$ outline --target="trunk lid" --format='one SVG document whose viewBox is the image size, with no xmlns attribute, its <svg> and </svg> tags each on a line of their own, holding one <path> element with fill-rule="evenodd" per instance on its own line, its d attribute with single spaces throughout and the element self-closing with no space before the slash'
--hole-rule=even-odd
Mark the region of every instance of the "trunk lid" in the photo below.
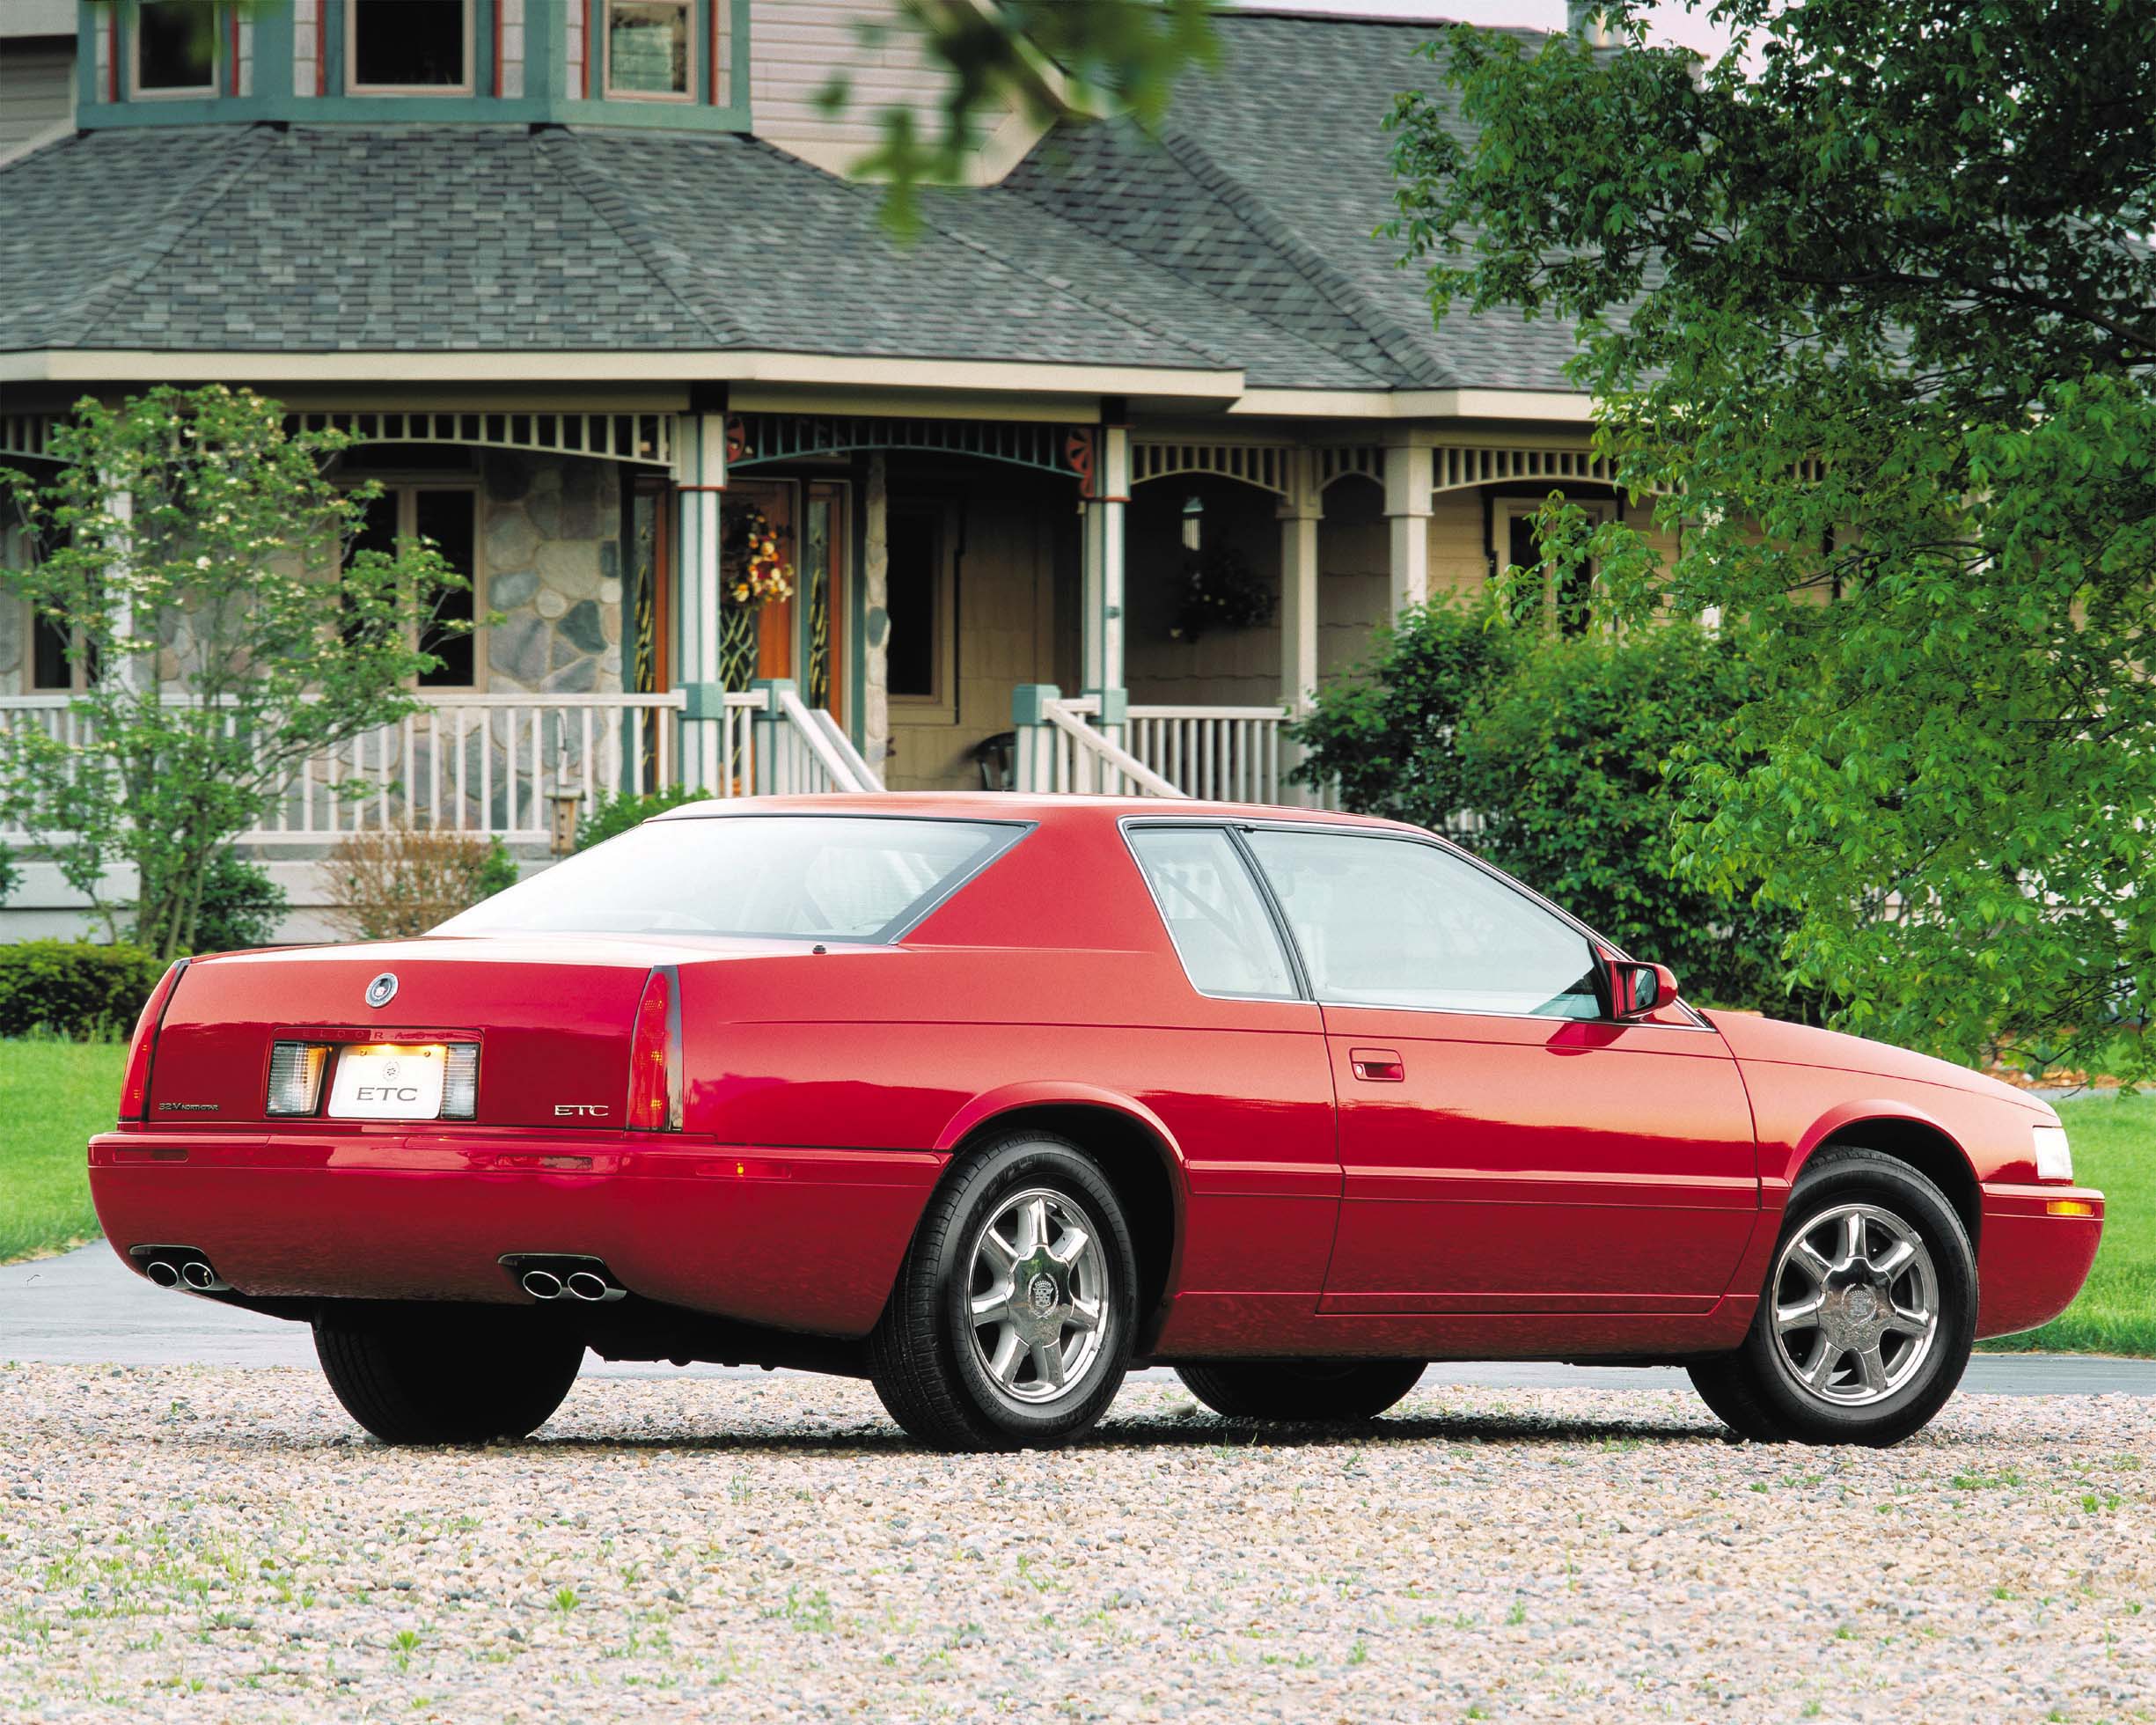
<svg viewBox="0 0 2156 1725">
<path fill-rule="evenodd" d="M 712 956 L 709 948 L 668 942 L 548 936 L 546 939 L 439 937 L 353 946 L 288 949 L 206 958 L 188 965 L 165 1013 L 150 1078 L 149 1119 L 158 1125 L 248 1123 L 312 1127 L 326 1116 L 337 1057 L 330 1057 L 316 1117 L 270 1116 L 267 1109 L 272 1045 L 283 1039 L 350 1046 L 465 1041 L 479 1045 L 475 1124 L 614 1130 L 625 1124 L 634 1019 L 652 966 Z"/>
</svg>

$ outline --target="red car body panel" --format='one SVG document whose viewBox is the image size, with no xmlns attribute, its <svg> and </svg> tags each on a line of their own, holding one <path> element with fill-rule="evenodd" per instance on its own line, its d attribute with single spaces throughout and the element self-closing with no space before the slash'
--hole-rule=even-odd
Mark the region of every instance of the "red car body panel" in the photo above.
<svg viewBox="0 0 2156 1725">
<path fill-rule="evenodd" d="M 1244 808 L 1001 796 L 883 797 L 878 811 L 1030 821 L 1035 828 L 893 946 L 708 938 L 462 937 L 229 956 L 194 963 L 175 988 L 153 1056 L 149 1117 L 92 1141 L 92 1190 L 114 1247 L 185 1243 L 248 1298 L 525 1299 L 496 1260 L 511 1252 L 595 1255 L 643 1298 L 778 1329 L 857 1338 L 875 1325 L 930 1192 L 971 1134 L 1028 1114 L 1112 1123 L 1155 1164 L 1162 1298 L 1140 1350 L 1162 1359 L 1296 1354 L 1553 1357 L 1684 1354 L 1733 1347 L 1749 1325 L 1792 1179 L 1814 1149 L 1881 1121 L 1954 1149 L 1978 1184 L 1984 1333 L 2042 1322 L 2079 1289 L 2101 1227 L 2097 1194 L 2035 1181 L 2028 1127 L 2049 1111 L 1976 1075 L 1876 1045 L 1733 1014 L 1705 1021 L 1679 1005 L 1628 1024 L 1210 998 L 1192 987 L 1125 839 L 1125 818 L 1358 820 Z M 481 1043 L 477 1119 L 411 1126 L 265 1117 L 269 1043 L 307 1031 L 334 1042 L 460 1036 Z M 677 967 L 686 1083 L 680 1133 L 624 1131 L 630 1022 L 652 965 Z M 859 798 L 742 804 L 718 819 L 774 811 L 861 814 Z M 360 1005 L 368 980 L 390 970 L 401 984 L 387 1009 Z M 2086 1201 L 2092 1216 L 2050 1215 L 2062 1196 Z"/>
</svg>

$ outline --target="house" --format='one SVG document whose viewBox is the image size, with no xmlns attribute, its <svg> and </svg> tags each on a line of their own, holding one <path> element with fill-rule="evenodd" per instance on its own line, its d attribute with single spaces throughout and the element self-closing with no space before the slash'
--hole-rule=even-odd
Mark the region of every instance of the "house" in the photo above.
<svg viewBox="0 0 2156 1725">
<path fill-rule="evenodd" d="M 1038 128 L 1016 110 L 987 127 L 962 186 L 930 196 L 919 237 L 901 245 L 879 224 L 879 194 L 841 177 L 872 139 L 865 102 L 934 102 L 937 82 L 900 33 L 870 43 L 857 33 L 896 0 L 291 0 L 279 8 L 143 0 L 79 11 L 73 130 L 0 166 L 0 460 L 32 462 L 73 400 L 168 381 L 242 383 L 368 439 L 346 462 L 388 487 L 379 532 L 427 532 L 470 571 L 486 621 L 425 685 L 429 713 L 322 767 L 378 779 L 380 801 L 338 805 L 304 784 L 256 842 L 297 862 L 355 820 L 411 818 L 544 840 L 551 798 L 684 778 L 722 794 L 764 784 L 1118 785 L 1288 799 L 1282 728 L 1320 681 L 1358 661 L 1373 624 L 1437 588 L 1470 586 L 1526 551 L 1525 519 L 1553 487 L 1609 511 L 1628 508 L 1589 452 L 1588 400 L 1566 381 L 1567 332 L 1500 312 L 1433 325 L 1419 279 L 1374 231 L 1393 209 L 1385 121 L 1397 91 L 1430 84 L 1429 22 L 1269 13 L 1224 16 L 1219 67 L 1184 83 L 1158 140 L 1112 118 Z M 47 629 L 0 607 L 0 714 L 54 723 L 75 670 Z M 791 596 L 737 606 L 721 576 L 752 524 L 782 544 Z M 815 97 L 843 67 L 857 102 L 834 116 Z M 1186 607 L 1192 569 L 1226 606 Z"/>
</svg>

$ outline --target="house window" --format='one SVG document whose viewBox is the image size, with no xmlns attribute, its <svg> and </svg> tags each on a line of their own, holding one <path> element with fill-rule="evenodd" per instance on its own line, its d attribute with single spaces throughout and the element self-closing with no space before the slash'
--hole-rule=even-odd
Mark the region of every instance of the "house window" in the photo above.
<svg viewBox="0 0 2156 1725">
<path fill-rule="evenodd" d="M 610 98 L 688 100 L 692 98 L 692 0 L 606 0 L 605 27 L 605 92 Z"/>
<path fill-rule="evenodd" d="M 416 644 L 442 662 L 415 679 L 421 688 L 469 689 L 477 686 L 478 637 L 472 629 L 450 627 L 475 620 L 477 493 L 472 488 L 409 485 L 389 486 L 367 505 L 363 523 L 350 549 L 393 554 L 400 540 L 420 537 L 433 541 L 442 558 L 466 581 L 461 588 L 438 590 L 431 595 L 430 620 L 422 623 Z"/>
<path fill-rule="evenodd" d="M 950 532 L 944 506 L 891 506 L 888 518 L 887 612 L 890 620 L 885 685 L 891 701 L 908 706 L 918 718 L 955 718 L 953 680 L 955 597 Z"/>
<path fill-rule="evenodd" d="M 1591 564 L 1578 564 L 1553 580 L 1551 571 L 1536 569 L 1543 554 L 1536 523 L 1543 499 L 1504 502 L 1498 522 L 1503 532 L 1504 564 L 1522 569 L 1529 573 L 1512 591 L 1509 606 L 1512 621 L 1522 626 L 1536 623 L 1567 636 L 1585 634 L 1593 624 L 1595 571 Z M 1614 505 L 1589 501 L 1580 504 L 1592 521 L 1598 523 L 1611 518 Z"/>
<path fill-rule="evenodd" d="M 382 94 L 464 93 L 472 89 L 473 0 L 347 0 L 347 89 L 355 93 Z"/>
<path fill-rule="evenodd" d="M 135 91 L 137 95 L 163 97 L 215 94 L 216 19 L 214 0 L 142 0 L 134 19 Z"/>
</svg>

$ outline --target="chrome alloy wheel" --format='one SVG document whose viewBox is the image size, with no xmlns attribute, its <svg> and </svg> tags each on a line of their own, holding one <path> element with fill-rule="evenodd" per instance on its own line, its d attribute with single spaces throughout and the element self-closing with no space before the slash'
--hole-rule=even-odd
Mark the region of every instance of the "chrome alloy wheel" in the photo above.
<svg viewBox="0 0 2156 1725">
<path fill-rule="evenodd" d="M 1108 1265 L 1095 1222 L 1074 1199 L 1052 1189 L 1030 1188 L 1014 1193 L 999 1207 L 974 1238 L 969 1261 L 967 1332 L 976 1358 L 992 1386 L 1014 1400 L 1034 1407 L 1056 1402 L 1082 1386 L 1102 1351 L 1112 1317 L 1108 1297 Z"/>
<path fill-rule="evenodd" d="M 1929 1355 L 1939 1332 L 1940 1288 L 1932 1258 L 1920 1235 L 1902 1218 L 1874 1204 L 1845 1203 L 1827 1209 L 1800 1229 L 1781 1251 L 1771 1284 L 1772 1335 L 1780 1361 L 1798 1386 L 1822 1401 L 1844 1408 L 1884 1401 L 1911 1382 Z"/>
</svg>

